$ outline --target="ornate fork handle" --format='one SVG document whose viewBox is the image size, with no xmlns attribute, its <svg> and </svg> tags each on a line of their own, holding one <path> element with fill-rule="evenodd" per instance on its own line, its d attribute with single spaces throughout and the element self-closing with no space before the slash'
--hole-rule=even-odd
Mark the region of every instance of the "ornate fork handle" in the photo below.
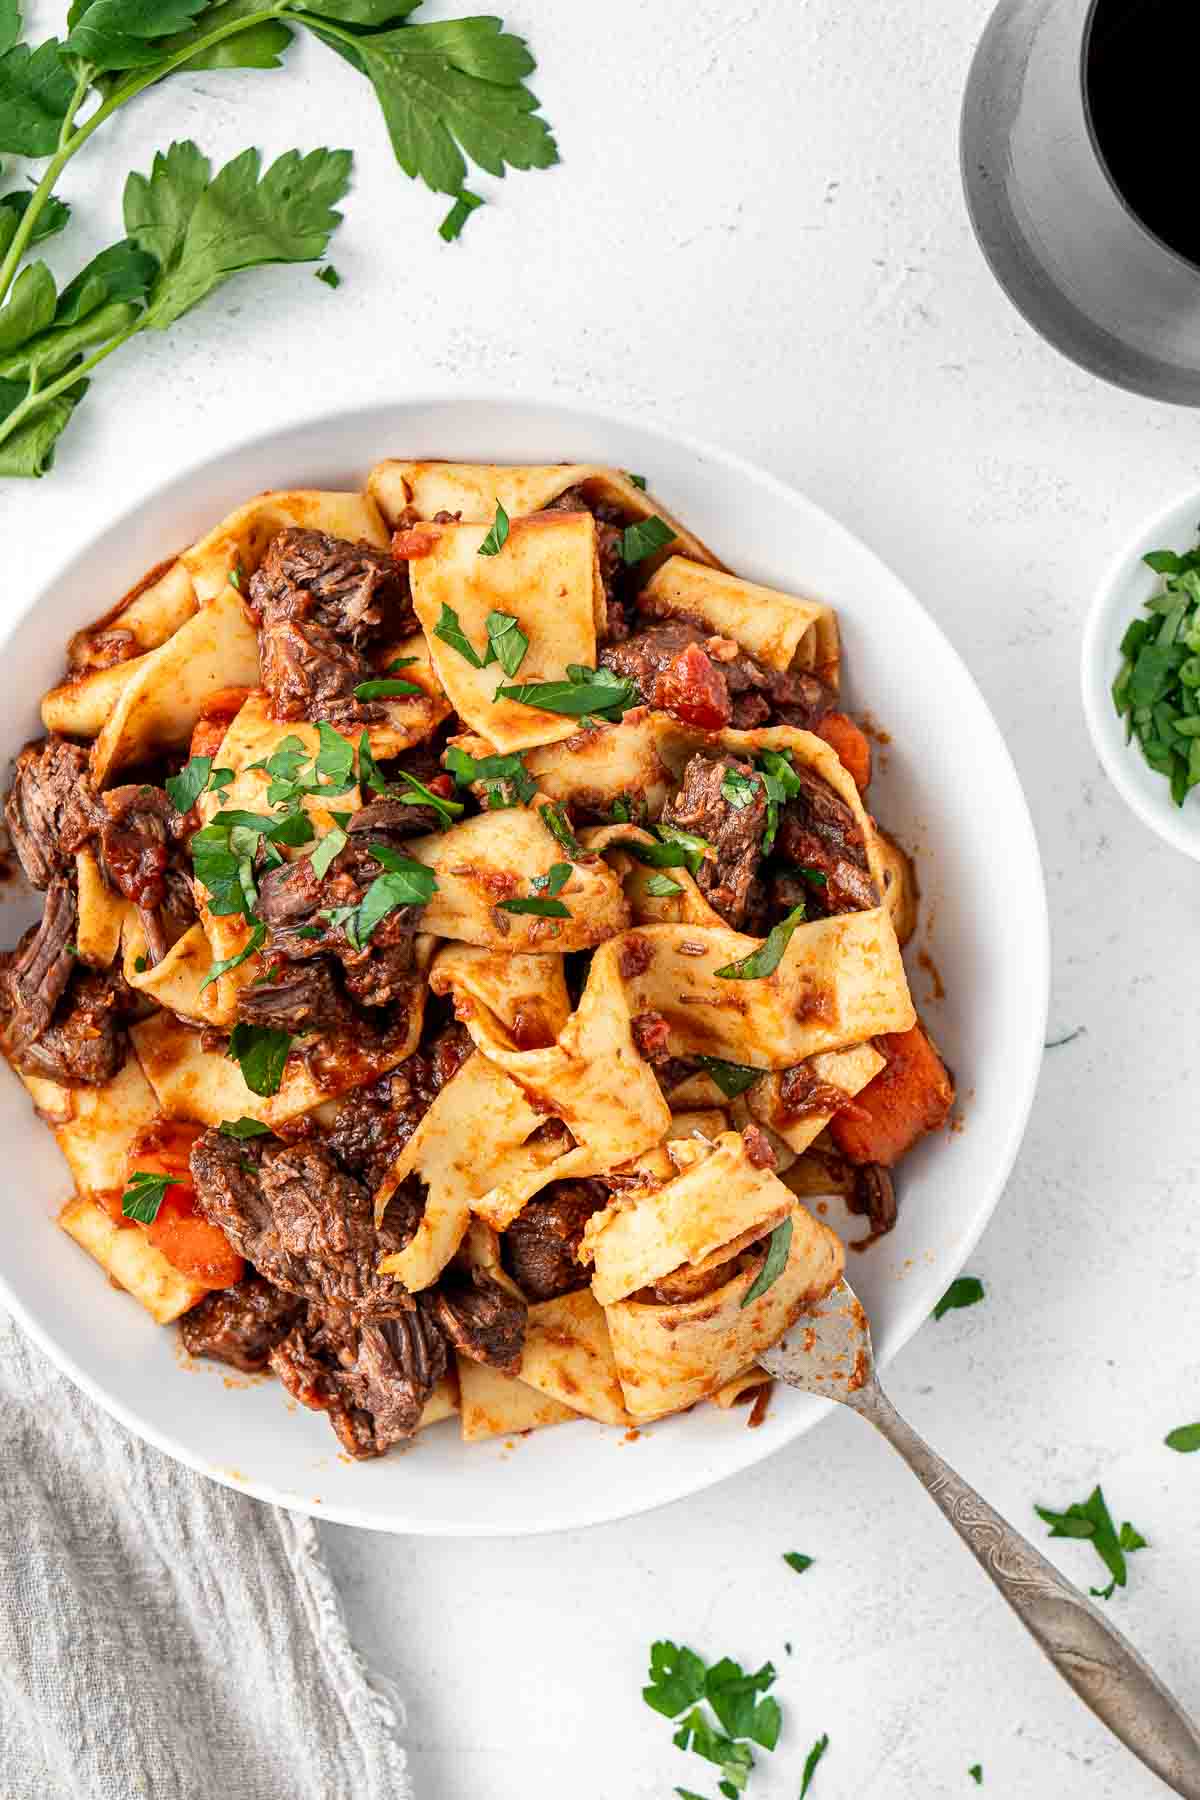
<svg viewBox="0 0 1200 1800">
<path fill-rule="evenodd" d="M 1060 1674 L 1091 1709 L 1149 1768 L 1186 1800 L 1200 1800 L 1200 1733 L 1136 1650 L 1102 1613 L 947 1465 L 899 1415 L 876 1382 L 869 1382 L 848 1403 L 872 1422 L 901 1455 Z"/>
</svg>

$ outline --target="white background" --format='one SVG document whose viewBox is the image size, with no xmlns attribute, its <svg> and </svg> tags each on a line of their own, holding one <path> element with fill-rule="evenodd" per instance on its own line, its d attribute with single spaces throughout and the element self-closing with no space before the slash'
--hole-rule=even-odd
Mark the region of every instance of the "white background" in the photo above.
<svg viewBox="0 0 1200 1800">
<path fill-rule="evenodd" d="M 865 538 L 913 588 L 966 657 L 1011 743 L 1042 841 L 1056 939 L 1051 1035 L 1082 1034 L 1049 1053 L 1027 1142 L 1004 1200 L 970 1267 L 988 1284 L 987 1304 L 929 1325 L 890 1372 L 894 1401 L 1009 1517 L 1040 1533 L 1031 1505 L 1082 1499 L 1096 1482 L 1149 1539 L 1112 1611 L 1186 1703 L 1200 1710 L 1195 1634 L 1200 1463 L 1161 1448 L 1166 1429 L 1200 1416 L 1200 1289 L 1196 1202 L 1200 871 L 1147 836 L 1107 787 L 1086 739 L 1077 698 L 1077 650 L 1084 607 L 1108 558 L 1151 511 L 1199 480 L 1196 416 L 1111 391 L 1062 361 L 1029 332 L 993 284 L 969 233 L 956 173 L 957 102 L 990 0 L 667 0 L 519 1 L 505 14 L 540 56 L 535 87 L 557 129 L 564 164 L 553 172 L 471 182 L 492 201 L 451 248 L 434 234 L 444 206 L 397 174 L 367 88 L 317 45 L 298 46 L 285 73 L 194 76 L 144 97 L 68 174 L 77 223 L 49 258 L 63 275 L 119 230 L 119 182 L 174 136 L 194 135 L 214 155 L 328 142 L 355 149 L 358 176 L 334 254 L 345 284 L 333 294 L 302 269 L 248 276 L 162 339 L 138 343 L 104 367 L 48 481 L 0 489 L 8 604 L 19 603 L 118 506 L 228 442 L 316 410 L 446 386 L 519 392 L 525 383 L 622 407 L 738 450 L 801 487 Z M 843 1417 L 752 1473 L 657 1515 L 577 1535 L 477 1546 L 323 1531 L 361 1645 L 405 1693 L 419 1800 L 664 1800 L 676 1782 L 713 1796 L 716 1784 L 639 1699 L 648 1644 L 659 1635 L 779 1668 L 785 1734 L 752 1781 L 757 1800 L 794 1800 L 807 1747 L 822 1730 L 832 1739 L 812 1800 L 932 1800 L 975 1793 L 966 1767 L 983 1762 L 986 1794 L 1077 1800 L 1148 1800 L 1161 1792 L 1056 1680 L 902 1467 L 858 1419 Z M 1100 1570 L 1087 1545 L 1054 1543 L 1049 1552 L 1085 1583 Z M 793 1547 L 818 1559 L 798 1578 L 779 1559 Z M 97 567 L 97 609 L 113 597 Z"/>
</svg>

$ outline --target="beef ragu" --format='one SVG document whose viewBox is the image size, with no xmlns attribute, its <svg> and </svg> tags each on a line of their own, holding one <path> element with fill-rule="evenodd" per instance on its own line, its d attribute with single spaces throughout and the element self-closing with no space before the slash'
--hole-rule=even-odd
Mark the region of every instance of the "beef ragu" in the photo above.
<svg viewBox="0 0 1200 1800">
<path fill-rule="evenodd" d="M 360 495 L 266 495 L 70 641 L 66 678 L 44 701 L 47 733 L 17 757 L 5 806 L 10 837 L 42 916 L 0 960 L 0 1048 L 55 1131 L 80 1185 L 61 1222 L 194 1356 L 277 1379 L 302 1406 L 324 1412 L 348 1456 L 374 1457 L 455 1413 L 467 1441 L 579 1416 L 625 1426 L 721 1397 L 843 1268 L 843 1244 L 803 1198 L 839 1193 L 877 1237 L 896 1221 L 895 1165 L 951 1108 L 954 1087 L 912 1007 L 893 920 L 911 926 L 916 892 L 906 860 L 865 810 L 870 748 L 840 701 L 837 623 L 830 607 L 733 577 L 629 476 L 592 465 L 521 469 L 385 461 Z M 179 596 L 221 622 L 198 680 Z"/>
</svg>

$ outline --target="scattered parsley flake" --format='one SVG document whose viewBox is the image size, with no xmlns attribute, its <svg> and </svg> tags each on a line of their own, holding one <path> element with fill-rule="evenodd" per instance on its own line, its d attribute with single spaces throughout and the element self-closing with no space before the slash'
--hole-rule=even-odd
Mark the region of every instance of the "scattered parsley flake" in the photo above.
<svg viewBox="0 0 1200 1800">
<path fill-rule="evenodd" d="M 681 894 L 684 890 L 680 884 L 664 873 L 655 873 L 649 877 L 646 883 L 646 892 L 653 897 L 660 898 L 672 897 Z"/>
<path fill-rule="evenodd" d="M 764 1294 L 777 1280 L 786 1266 L 789 1256 L 793 1232 L 793 1219 L 789 1216 L 774 1229 L 770 1236 L 766 1258 L 760 1271 L 741 1301 L 741 1307 L 745 1308 Z"/>
<path fill-rule="evenodd" d="M 656 515 L 624 528 L 621 537 L 621 554 L 625 565 L 634 565 L 667 546 L 675 540 L 676 532 Z"/>
<path fill-rule="evenodd" d="M 985 1297 L 985 1290 L 983 1284 L 978 1278 L 971 1276 L 963 1276 L 955 1279 L 936 1304 L 932 1315 L 935 1320 L 940 1320 L 947 1311 L 969 1307 L 982 1301 Z"/>
<path fill-rule="evenodd" d="M 480 670 L 486 666 L 487 656 L 480 656 L 474 649 L 462 628 L 456 611 L 443 601 L 440 615 L 432 633 L 463 657 L 473 667 Z"/>
<path fill-rule="evenodd" d="M 792 1551 L 783 1554 L 783 1560 L 796 1572 L 802 1574 L 813 1565 L 813 1558 L 804 1554 Z"/>
<path fill-rule="evenodd" d="M 262 1135 L 269 1135 L 271 1127 L 259 1121 L 245 1116 L 236 1119 L 223 1121 L 218 1128 L 221 1134 L 239 1140 L 243 1140 Z"/>
<path fill-rule="evenodd" d="M 214 962 L 200 985 L 199 991 L 203 992 L 208 985 L 233 969 L 242 965 L 261 948 L 265 940 L 266 926 L 261 920 L 254 924 L 247 941 L 242 949 L 231 957 Z"/>
<path fill-rule="evenodd" d="M 976 1763 L 968 1768 L 968 1775 L 975 1781 L 977 1785 L 982 1785 L 983 1781 L 983 1771 L 981 1763 Z"/>
<path fill-rule="evenodd" d="M 591 668 L 573 664 L 568 666 L 566 680 L 497 686 L 495 698 L 506 698 L 536 709 L 571 716 L 595 715 L 598 720 L 613 720 L 640 701 L 635 682 L 616 675 L 606 668 Z"/>
<path fill-rule="evenodd" d="M 646 477 L 643 475 L 627 471 L 626 478 L 631 484 L 643 492 L 646 491 L 647 485 Z"/>
<path fill-rule="evenodd" d="M 341 284 L 342 279 L 337 269 L 332 265 L 327 265 L 315 271 L 315 277 L 331 289 L 336 290 Z"/>
<path fill-rule="evenodd" d="M 425 691 L 420 685 L 406 680 L 387 677 L 371 679 L 360 683 L 353 690 L 354 699 L 367 702 L 392 698 L 423 696 Z"/>
<path fill-rule="evenodd" d="M 492 525 L 476 553 L 481 556 L 492 557 L 498 555 L 508 540 L 510 527 L 509 518 L 502 504 L 498 501 L 496 505 L 495 517 Z M 515 670 L 507 669 L 508 674 L 512 674 Z M 499 618 L 504 615 L 492 615 Z"/>
<path fill-rule="evenodd" d="M 1035 1505 L 1038 1516 L 1051 1527 L 1049 1536 L 1088 1539 L 1113 1578 L 1107 1588 L 1088 1590 L 1094 1597 L 1109 1599 L 1115 1588 L 1125 1588 L 1127 1580 L 1126 1554 L 1148 1546 L 1145 1540 L 1127 1520 L 1118 1534 L 1101 1489 L 1098 1485 L 1085 1502 L 1072 1504 L 1062 1513 Z"/>
<path fill-rule="evenodd" d="M 270 1097 L 278 1092 L 293 1039 L 290 1032 L 238 1022 L 233 1028 L 227 1053 L 229 1058 L 238 1062 L 247 1088 L 262 1097 Z"/>
<path fill-rule="evenodd" d="M 485 204 L 481 197 L 464 188 L 458 194 L 453 205 L 438 227 L 439 234 L 446 243 L 456 241 L 460 236 L 467 220 L 473 211 Z"/>
<path fill-rule="evenodd" d="M 829 1734 L 822 1734 L 810 1751 L 804 1767 L 799 1800 L 804 1800 L 810 1790 L 817 1767 L 829 1746 Z"/>
<path fill-rule="evenodd" d="M 773 928 L 759 948 L 746 956 L 715 971 L 716 978 L 744 980 L 765 978 L 772 974 L 782 959 L 795 928 L 805 920 L 805 909 L 802 902 Z"/>
<path fill-rule="evenodd" d="M 769 1071 L 710 1056 L 699 1056 L 697 1060 L 726 1098 L 735 1098 L 746 1091 Z"/>
<path fill-rule="evenodd" d="M 1164 1439 L 1165 1444 L 1174 1451 L 1185 1454 L 1200 1451 L 1200 1422 L 1175 1428 Z"/>
</svg>

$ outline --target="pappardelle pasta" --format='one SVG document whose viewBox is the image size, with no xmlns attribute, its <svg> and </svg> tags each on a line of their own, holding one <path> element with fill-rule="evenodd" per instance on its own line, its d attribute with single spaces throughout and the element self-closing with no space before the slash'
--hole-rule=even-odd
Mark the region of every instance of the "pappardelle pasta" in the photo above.
<svg viewBox="0 0 1200 1800">
<path fill-rule="evenodd" d="M 350 1456 L 374 1456 L 455 1413 L 469 1442 L 576 1418 L 638 1425 L 709 1400 L 727 1408 L 767 1383 L 755 1359 L 840 1279 L 844 1244 L 805 1199 L 840 1193 L 876 1238 L 895 1222 L 894 1166 L 952 1108 L 953 1084 L 914 1011 L 900 951 L 917 917 L 913 869 L 866 810 L 872 746 L 840 704 L 838 623 L 829 605 L 740 579 L 650 497 L 639 478 L 590 464 L 517 468 L 387 460 L 361 493 L 276 492 L 251 500 L 70 640 L 65 675 L 41 705 L 46 735 L 20 752 L 5 809 L 12 844 L 45 909 L 0 966 L 0 1045 L 64 1152 L 75 1187 L 59 1223 L 161 1325 L 177 1321 L 189 1352 L 278 1378 L 302 1404 L 325 1412 Z"/>
</svg>

